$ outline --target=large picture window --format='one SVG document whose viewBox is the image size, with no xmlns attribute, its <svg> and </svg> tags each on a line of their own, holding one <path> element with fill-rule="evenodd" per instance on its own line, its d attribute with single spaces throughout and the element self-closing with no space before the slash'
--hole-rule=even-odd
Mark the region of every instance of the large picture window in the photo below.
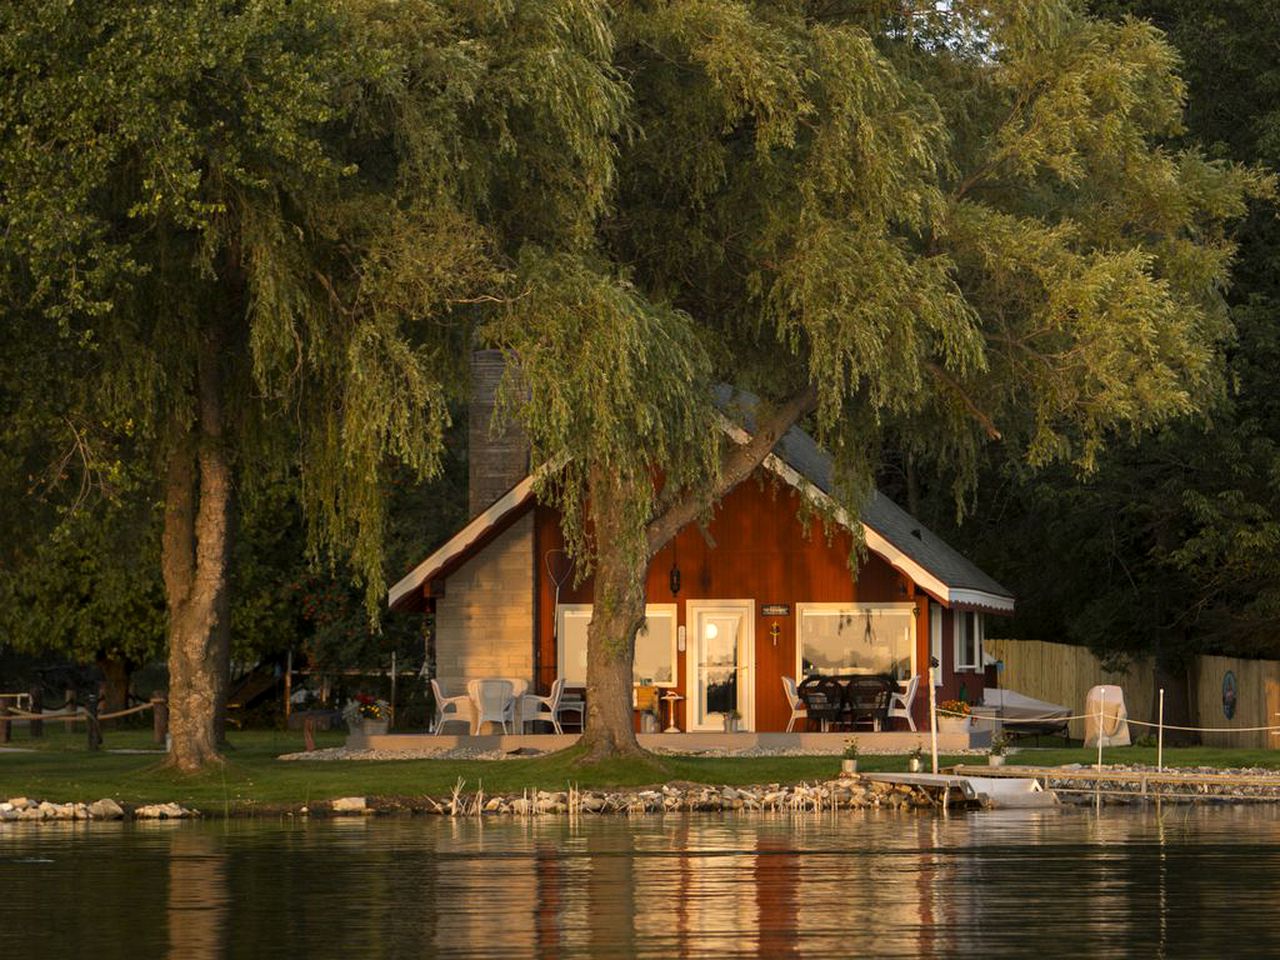
<svg viewBox="0 0 1280 960">
<path fill-rule="evenodd" d="M 975 671 L 981 667 L 984 624 L 982 614 L 970 611 L 954 613 L 955 631 L 955 669 Z"/>
<path fill-rule="evenodd" d="M 646 625 L 637 633 L 633 669 L 633 682 L 650 683 L 656 686 L 676 686 L 676 635 L 677 607 L 673 604 L 652 604 L 646 606 Z M 564 678 L 568 687 L 585 686 L 587 670 L 587 635 L 593 607 L 589 604 L 561 604 L 557 609 L 557 639 L 558 675 Z"/>
<path fill-rule="evenodd" d="M 884 674 L 904 681 L 915 673 L 915 604 L 845 604 L 799 603 L 798 609 L 797 677 Z"/>
</svg>

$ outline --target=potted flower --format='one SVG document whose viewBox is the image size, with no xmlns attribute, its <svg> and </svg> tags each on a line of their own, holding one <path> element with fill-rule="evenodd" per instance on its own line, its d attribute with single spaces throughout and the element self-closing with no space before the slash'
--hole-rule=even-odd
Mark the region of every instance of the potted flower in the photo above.
<svg viewBox="0 0 1280 960">
<path fill-rule="evenodd" d="M 342 712 L 350 732 L 358 732 L 365 736 L 381 735 L 387 733 L 390 719 L 390 707 L 387 702 L 368 694 L 361 693 L 348 703 Z"/>
<path fill-rule="evenodd" d="M 922 768 L 923 748 L 921 741 L 917 741 L 917 743 L 908 755 L 908 768 L 909 772 L 916 773 L 920 772 Z"/>
<path fill-rule="evenodd" d="M 969 732 L 971 711 L 970 705 L 966 702 L 961 700 L 948 700 L 940 702 L 937 707 L 939 732 L 946 734 L 961 734 Z"/>
<path fill-rule="evenodd" d="M 735 732 L 740 728 L 741 714 L 737 709 L 732 709 L 723 715 L 724 732 Z"/>
<path fill-rule="evenodd" d="M 841 767 L 841 773 L 851 775 L 857 773 L 858 756 L 859 752 L 858 742 L 855 737 L 850 737 L 845 739 Z"/>
<path fill-rule="evenodd" d="M 998 731 L 993 735 L 988 752 L 988 762 L 990 766 L 995 767 L 1004 766 L 1006 759 L 1006 754 L 1009 742 L 1007 737 L 1002 732 Z"/>
</svg>

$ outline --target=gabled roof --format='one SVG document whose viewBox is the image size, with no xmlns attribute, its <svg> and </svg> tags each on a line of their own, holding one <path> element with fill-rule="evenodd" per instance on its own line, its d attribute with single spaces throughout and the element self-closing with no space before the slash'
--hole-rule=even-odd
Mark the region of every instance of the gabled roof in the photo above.
<svg viewBox="0 0 1280 960">
<path fill-rule="evenodd" d="M 1013 613 L 1014 595 L 881 492 L 875 489 L 859 513 L 867 546 L 945 605 Z M 835 495 L 834 466 L 831 458 L 804 430 L 792 426 L 776 444 L 770 459 L 778 459 L 833 502 Z M 748 431 L 754 428 L 753 412 L 760 402 L 753 394 L 721 384 L 715 391 L 715 402 L 732 418 L 741 422 Z M 838 509 L 837 516 L 846 527 L 853 528 L 849 517 Z M 779 473 L 777 466 L 765 463 Z"/>
<path fill-rule="evenodd" d="M 763 465 L 832 512 L 836 519 L 850 529 L 860 522 L 867 547 L 947 607 L 1013 613 L 1014 595 L 879 491 L 874 491 L 855 522 L 835 501 L 833 460 L 801 429 L 792 426 L 776 445 Z M 407 606 L 424 585 L 488 542 L 489 535 L 515 513 L 532 501 L 534 478 L 532 473 L 474 519 L 391 588 L 387 600 L 391 608 Z M 729 435 L 743 443 L 754 425 L 752 413 L 760 402 L 752 394 L 722 385 L 716 391 L 716 402 L 730 416 L 721 424 Z"/>
</svg>

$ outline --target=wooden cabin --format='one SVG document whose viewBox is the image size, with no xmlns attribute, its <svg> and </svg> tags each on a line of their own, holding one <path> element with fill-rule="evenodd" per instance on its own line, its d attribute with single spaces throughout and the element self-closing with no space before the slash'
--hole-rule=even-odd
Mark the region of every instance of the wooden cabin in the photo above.
<svg viewBox="0 0 1280 960">
<path fill-rule="evenodd" d="M 781 678 L 817 675 L 882 674 L 901 680 L 926 673 L 930 655 L 938 659 L 938 699 L 982 700 L 985 618 L 1013 612 L 1013 595 L 878 491 L 853 521 L 834 505 L 831 460 L 801 429 L 791 429 L 756 473 L 721 499 L 705 534 L 694 525 L 686 528 L 651 562 L 647 582 L 647 625 L 635 642 L 634 683 L 676 695 L 674 723 L 684 731 L 723 730 L 729 714 L 747 731 L 784 731 L 792 715 Z M 388 602 L 396 610 L 434 611 L 435 674 L 443 678 L 515 677 L 544 692 L 561 676 L 570 688 L 584 687 L 592 589 L 591 579 L 575 586 L 556 511 L 536 502 L 527 466 L 510 455 L 520 447 L 503 440 L 510 464 L 504 477 L 473 423 L 487 424 L 482 404 L 472 424 L 473 496 L 508 485 L 464 527 L 391 589 Z M 751 397 L 727 391 L 721 398 L 728 431 L 749 429 Z M 856 524 L 860 524 L 867 550 L 855 576 L 850 567 Z M 922 680 L 913 710 L 918 727 L 927 730 L 928 695 Z M 805 497 L 822 509 L 802 509 Z"/>
</svg>

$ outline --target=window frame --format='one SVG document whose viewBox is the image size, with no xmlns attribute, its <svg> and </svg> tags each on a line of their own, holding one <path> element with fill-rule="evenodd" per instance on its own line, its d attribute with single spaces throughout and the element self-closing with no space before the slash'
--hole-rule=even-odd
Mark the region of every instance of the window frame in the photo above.
<svg viewBox="0 0 1280 960">
<path fill-rule="evenodd" d="M 909 645 L 910 649 L 910 670 L 908 677 L 917 675 L 919 668 L 917 660 L 917 604 L 912 601 L 900 602 L 796 602 L 795 648 L 794 677 L 798 683 L 802 678 L 804 641 L 803 634 L 803 620 L 806 613 L 831 614 L 850 612 L 855 616 L 863 615 L 867 610 L 896 610 L 906 614 L 910 625 Z"/>
<path fill-rule="evenodd" d="M 566 656 L 566 644 L 565 623 L 569 618 L 580 619 L 585 617 L 588 624 L 593 614 L 593 603 L 561 603 L 556 606 L 556 659 L 557 678 L 564 678 L 567 686 L 575 688 L 586 685 L 585 675 L 580 682 L 568 679 L 565 672 Z M 645 608 L 646 621 L 651 617 L 669 617 L 672 625 L 670 647 L 672 677 L 671 681 L 655 681 L 652 686 L 667 688 L 677 687 L 679 679 L 679 660 L 678 643 L 679 621 L 677 604 L 647 604 Z M 633 656 L 633 685 L 639 685 L 634 679 L 634 660 Z"/>
<path fill-rule="evenodd" d="M 953 611 L 954 655 L 954 669 L 956 673 L 976 673 L 981 671 L 982 665 L 985 623 L 983 614 L 977 611 Z M 962 654 L 964 643 L 965 624 L 971 625 L 974 658 L 973 662 L 967 662 Z"/>
</svg>

